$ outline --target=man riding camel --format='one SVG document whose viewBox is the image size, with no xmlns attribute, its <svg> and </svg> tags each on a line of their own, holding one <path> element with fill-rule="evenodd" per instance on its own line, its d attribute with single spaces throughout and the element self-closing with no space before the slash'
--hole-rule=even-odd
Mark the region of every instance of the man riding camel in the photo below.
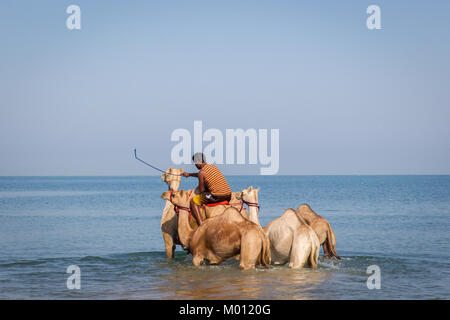
<svg viewBox="0 0 450 320">
<path fill-rule="evenodd" d="M 219 169 L 214 165 L 206 163 L 206 159 L 203 153 L 195 153 L 192 158 L 195 165 L 200 171 L 197 173 L 189 173 L 185 172 L 181 174 L 185 177 L 198 177 L 199 182 L 198 187 L 200 193 L 191 199 L 190 204 L 190 208 L 196 221 L 198 226 L 202 224 L 200 212 L 201 205 L 216 203 L 224 201 L 230 201 L 231 197 L 231 190 L 225 178 Z"/>
</svg>

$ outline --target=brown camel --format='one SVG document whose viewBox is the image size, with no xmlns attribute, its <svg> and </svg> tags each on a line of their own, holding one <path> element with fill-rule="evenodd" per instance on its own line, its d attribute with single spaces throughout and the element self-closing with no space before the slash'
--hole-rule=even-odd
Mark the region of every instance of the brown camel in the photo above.
<svg viewBox="0 0 450 320">
<path fill-rule="evenodd" d="M 272 260 L 274 264 L 284 264 L 289 262 L 289 267 L 294 268 L 301 268 L 308 262 L 310 267 L 314 269 L 317 267 L 320 246 L 318 237 L 314 231 L 301 216 L 300 216 L 292 209 L 286 209 L 281 217 L 270 222 L 267 226 L 263 228 L 270 241 L 271 247 Z M 259 209 L 258 202 L 258 196 L 259 188 L 255 190 L 252 186 L 247 189 L 242 191 L 238 198 L 240 198 L 249 205 L 249 219 L 259 225 L 258 213 Z"/>
<path fill-rule="evenodd" d="M 182 245 L 179 239 L 178 234 L 177 217 L 174 206 L 169 200 L 167 200 L 161 218 L 161 229 L 165 245 L 166 257 L 170 259 L 174 257 L 174 253 L 177 244 Z M 161 177 L 162 181 L 168 184 L 169 191 L 178 191 L 181 181 L 181 177 L 180 175 L 183 171 L 183 169 L 178 169 L 170 167 Z M 230 206 L 228 205 L 218 205 L 220 206 L 208 207 L 204 207 L 201 211 L 201 215 L 202 221 L 206 219 L 220 214 Z M 240 206 L 241 202 L 236 198 L 236 194 L 240 194 L 240 191 L 232 194 L 230 202 L 234 206 L 240 210 L 242 214 L 248 218 L 248 214 L 245 209 Z M 190 216 L 189 221 L 191 228 L 195 230 L 198 226 L 194 218 Z M 198 190 L 196 189 L 193 191 L 188 190 L 191 198 L 198 194 Z"/>
<path fill-rule="evenodd" d="M 306 204 L 301 204 L 296 210 L 297 214 L 299 214 L 312 228 L 316 233 L 319 239 L 321 245 L 323 246 L 324 256 L 328 258 L 334 258 L 341 259 L 336 251 L 336 239 L 335 234 L 331 226 L 328 221 L 313 211 L 310 206 Z"/>
<path fill-rule="evenodd" d="M 250 269 L 261 264 L 265 266 L 270 265 L 271 254 L 270 253 L 270 244 L 268 238 L 260 227 L 249 220 L 239 212 L 236 208 L 232 207 L 227 208 L 223 213 L 208 219 L 199 227 L 196 230 L 192 229 L 188 220 L 190 211 L 189 206 L 189 193 L 183 190 L 175 192 L 166 191 L 162 194 L 162 198 L 170 201 L 179 208 L 178 227 L 178 233 L 180 241 L 193 255 L 193 264 L 197 266 L 201 265 L 205 259 L 211 264 L 218 264 L 227 259 L 240 255 L 240 269 Z"/>
</svg>

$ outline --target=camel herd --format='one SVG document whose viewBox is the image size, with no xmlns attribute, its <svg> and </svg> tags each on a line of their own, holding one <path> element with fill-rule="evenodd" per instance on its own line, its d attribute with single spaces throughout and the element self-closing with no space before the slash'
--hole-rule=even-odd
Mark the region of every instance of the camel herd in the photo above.
<svg viewBox="0 0 450 320">
<path fill-rule="evenodd" d="M 340 259 L 336 251 L 336 241 L 334 232 L 327 220 L 317 214 L 306 204 L 300 205 L 296 210 L 289 208 L 278 218 L 272 221 L 267 226 L 262 227 L 259 222 L 258 189 L 250 187 L 240 192 L 234 192 L 228 205 L 222 205 L 206 207 L 201 210 L 203 223 L 199 228 L 189 209 L 189 201 L 197 194 L 196 190 L 178 190 L 180 185 L 182 169 L 169 168 L 162 176 L 162 180 L 168 184 L 169 190 L 162 194 L 162 198 L 166 201 L 161 220 L 161 228 L 164 240 L 167 258 L 173 258 L 176 245 L 180 245 L 193 256 L 193 264 L 198 267 L 205 261 L 211 264 L 218 264 L 227 259 L 231 258 L 240 259 L 240 269 L 251 269 L 259 265 L 268 266 L 272 264 L 287 264 L 292 268 L 301 268 L 308 264 L 312 269 L 317 267 L 319 252 L 322 244 L 325 257 Z M 248 213 L 244 206 L 244 203 L 248 205 Z"/>
</svg>

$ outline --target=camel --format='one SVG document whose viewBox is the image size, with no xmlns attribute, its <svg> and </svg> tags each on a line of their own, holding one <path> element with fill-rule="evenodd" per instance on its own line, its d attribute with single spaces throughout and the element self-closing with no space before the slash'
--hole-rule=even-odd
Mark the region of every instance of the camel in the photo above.
<svg viewBox="0 0 450 320">
<path fill-rule="evenodd" d="M 270 243 L 268 238 L 260 227 L 241 214 L 238 209 L 231 207 L 227 208 L 223 213 L 208 219 L 199 227 L 195 230 L 191 228 L 189 221 L 189 193 L 184 190 L 174 192 L 168 191 L 163 193 L 161 197 L 166 200 L 170 201 L 179 208 L 178 219 L 178 234 L 181 242 L 193 256 L 193 266 L 200 266 L 206 260 L 211 264 L 218 264 L 227 259 L 240 255 L 240 268 L 245 270 L 255 268 L 256 265 L 260 265 L 269 266 L 271 258 L 270 247 Z"/>
<path fill-rule="evenodd" d="M 289 262 L 289 268 L 303 268 L 308 261 L 310 267 L 314 269 L 317 267 L 320 245 L 318 237 L 314 231 L 300 215 L 293 209 L 289 208 L 278 218 L 272 221 L 263 228 L 270 241 L 272 260 L 274 264 L 284 264 Z M 238 198 L 240 198 L 249 205 L 249 219 L 256 224 L 260 225 L 258 215 L 259 206 L 258 205 L 258 196 L 259 188 L 255 190 L 252 186 L 247 189 L 242 191 Z"/>
<path fill-rule="evenodd" d="M 165 207 L 164 207 L 161 219 L 161 229 L 165 245 L 166 257 L 170 259 L 174 257 L 174 252 L 176 248 L 176 244 L 181 244 L 179 241 L 177 231 L 177 222 L 176 215 L 173 204 L 170 203 L 170 201 L 166 201 Z M 183 169 L 176 169 L 171 167 L 162 175 L 161 179 L 168 184 L 168 188 L 173 191 L 177 191 L 180 185 L 181 180 L 181 176 L 175 176 L 180 175 L 183 171 Z"/>
<path fill-rule="evenodd" d="M 320 245 L 323 245 L 324 256 L 328 258 L 334 258 L 341 259 L 336 251 L 336 239 L 335 234 L 328 221 L 313 211 L 308 204 L 301 204 L 296 210 L 297 214 L 298 214 L 310 225 L 317 235 L 319 239 Z"/>
<path fill-rule="evenodd" d="M 179 240 L 177 226 L 177 218 L 174 205 L 167 199 L 161 218 L 161 229 L 165 246 L 166 257 L 172 260 L 177 244 L 182 245 Z M 175 192 L 179 189 L 181 181 L 181 174 L 184 170 L 170 167 L 166 172 L 162 174 L 161 179 L 164 182 L 168 184 L 168 189 Z M 218 205 L 220 206 L 206 207 L 202 210 L 201 209 L 202 220 L 221 214 L 230 205 Z M 236 192 L 232 194 L 230 202 L 240 210 L 242 214 L 248 218 L 248 214 L 242 206 L 240 208 L 241 202 L 235 196 L 241 192 Z M 196 229 L 198 226 L 194 218 L 190 217 L 189 221 L 192 229 Z M 200 192 L 196 189 L 192 191 L 188 190 L 190 196 L 189 200 Z"/>
</svg>

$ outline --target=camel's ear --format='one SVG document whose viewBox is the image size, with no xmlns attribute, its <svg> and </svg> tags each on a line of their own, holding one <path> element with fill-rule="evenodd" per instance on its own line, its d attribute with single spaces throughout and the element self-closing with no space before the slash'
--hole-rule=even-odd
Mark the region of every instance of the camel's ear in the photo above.
<svg viewBox="0 0 450 320">
<path fill-rule="evenodd" d="M 170 198 L 170 191 L 168 191 L 164 192 L 161 196 L 161 198 L 165 200 L 169 200 Z"/>
</svg>

